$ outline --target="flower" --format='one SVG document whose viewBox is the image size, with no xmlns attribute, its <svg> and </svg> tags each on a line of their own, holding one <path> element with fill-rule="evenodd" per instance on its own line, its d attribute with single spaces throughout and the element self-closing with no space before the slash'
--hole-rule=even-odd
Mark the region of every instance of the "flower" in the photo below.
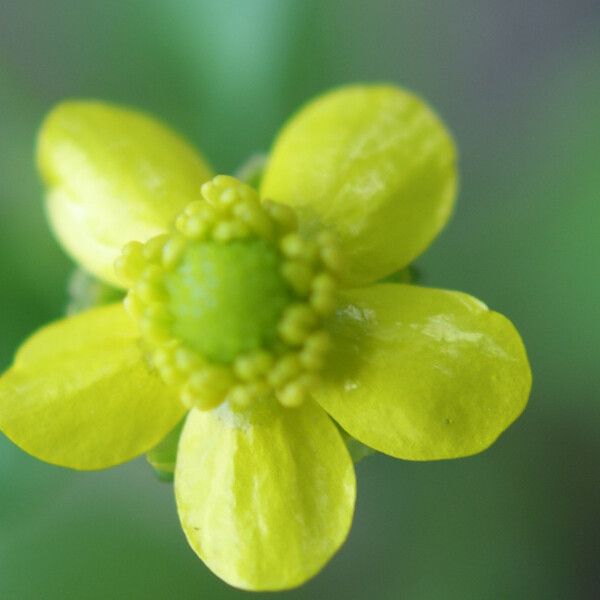
<svg viewBox="0 0 600 600">
<path fill-rule="evenodd" d="M 229 176 L 215 176 L 203 158 L 172 132 L 145 115 L 98 102 L 68 102 L 55 108 L 44 123 L 39 140 L 39 164 L 48 189 L 47 204 L 50 223 L 66 250 L 87 270 L 106 282 L 128 289 L 126 301 L 91 309 L 43 328 L 22 345 L 10 370 L 0 379 L 0 429 L 24 450 L 51 463 L 78 469 L 100 469 L 121 463 L 155 447 L 187 413 L 178 447 L 175 475 L 177 508 L 188 542 L 209 568 L 228 583 L 248 590 L 275 590 L 297 586 L 316 574 L 343 543 L 351 524 L 355 499 L 355 473 L 343 436 L 345 432 L 373 449 L 404 460 L 440 460 L 470 455 L 486 449 L 524 410 L 532 378 L 522 341 L 510 321 L 464 293 L 381 281 L 414 261 L 446 223 L 455 200 L 455 145 L 439 119 L 420 99 L 394 86 L 365 85 L 340 88 L 309 103 L 285 125 L 274 145 L 258 190 Z"/>
</svg>

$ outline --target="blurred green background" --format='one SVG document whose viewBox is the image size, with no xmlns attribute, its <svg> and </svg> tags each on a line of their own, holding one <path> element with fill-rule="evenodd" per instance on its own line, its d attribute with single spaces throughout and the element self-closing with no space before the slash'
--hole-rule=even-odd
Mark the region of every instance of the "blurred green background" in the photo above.
<svg viewBox="0 0 600 600">
<path fill-rule="evenodd" d="M 359 495 L 354 527 L 347 544 L 322 573 L 305 587 L 279 596 L 294 599 L 396 600 L 593 599 L 600 593 L 600 397 L 600 310 L 600 4 L 594 0 L 410 0 L 183 0 L 161 1 L 139 0 L 0 0 L 0 369 L 8 366 L 19 342 L 41 324 L 62 314 L 70 263 L 53 240 L 44 221 L 40 187 L 33 163 L 34 138 L 43 114 L 65 96 L 94 97 L 138 106 L 163 118 L 200 146 L 219 171 L 230 172 L 256 150 L 265 150 L 284 119 L 306 99 L 336 84 L 364 80 L 389 80 L 413 89 L 434 105 L 455 133 L 461 153 L 462 190 L 453 222 L 418 263 L 427 284 L 469 291 L 512 318 L 526 341 L 534 372 L 534 391 L 525 415 L 486 454 L 453 462 L 411 463 L 375 456 L 358 465 Z M 170 485 L 158 483 L 143 459 L 108 472 L 83 474 L 49 466 L 30 458 L 0 435 L 0 598 L 10 600 L 175 599 L 231 599 L 245 596 L 219 581 L 194 557 L 179 528 Z"/>
</svg>

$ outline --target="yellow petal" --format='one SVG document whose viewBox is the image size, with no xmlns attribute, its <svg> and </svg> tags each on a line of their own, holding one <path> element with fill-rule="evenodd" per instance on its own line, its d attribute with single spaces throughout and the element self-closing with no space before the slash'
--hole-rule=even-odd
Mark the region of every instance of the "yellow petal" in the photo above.
<svg viewBox="0 0 600 600">
<path fill-rule="evenodd" d="M 296 207 L 300 211 L 306 229 L 325 227 L 338 233 L 348 261 L 347 283 L 356 285 L 379 279 L 405 266 L 424 250 L 447 221 L 452 208 L 456 190 L 455 149 L 451 137 L 438 117 L 417 97 L 397 87 L 381 85 L 344 87 L 320 97 L 303 108 L 283 129 L 275 144 L 264 177 L 261 191 L 263 197 Z"/>
<path fill-rule="evenodd" d="M 210 412 L 191 411 L 181 438 L 177 460 L 175 482 L 178 510 L 184 531 L 192 548 L 216 574 L 231 585 L 248 590 L 280 590 L 299 585 L 317 573 L 343 543 L 351 525 L 355 496 L 355 479 L 352 461 L 337 429 L 322 409 L 312 403 L 297 409 L 264 409 L 247 417 L 229 412 L 223 408 Z"/>
<path fill-rule="evenodd" d="M 0 378 L 0 430 L 24 450 L 36 457 L 54 464 L 79 469 L 101 469 L 124 462 L 148 450 L 158 443 L 183 415 L 184 410 L 177 398 L 158 378 L 147 370 L 138 346 L 136 333 L 121 305 L 116 304 L 87 311 L 45 327 L 32 336 L 18 352 L 13 367 Z"/>
<path fill-rule="evenodd" d="M 469 455 L 485 450 L 518 417 L 526 405 L 531 383 L 531 374 L 524 347 L 518 333 L 509 321 L 474 298 L 462 293 L 405 285 L 381 284 L 344 292 L 345 306 L 338 312 L 333 327 L 335 348 L 322 386 L 314 391 L 315 398 L 353 437 L 378 450 L 399 458 L 417 460 L 443 459 Z"/>
<path fill-rule="evenodd" d="M 200 185 L 211 177 L 211 171 L 201 156 L 183 140 L 164 125 L 141 113 L 99 102 L 74 101 L 60 104 L 48 115 L 41 129 L 38 148 L 38 162 L 48 190 L 47 201 L 48 215 L 55 232 L 67 251 L 86 269 L 109 283 L 120 284 L 114 274 L 113 263 L 124 244 L 133 240 L 143 241 L 162 232 L 187 203 L 199 198 Z"/>
</svg>

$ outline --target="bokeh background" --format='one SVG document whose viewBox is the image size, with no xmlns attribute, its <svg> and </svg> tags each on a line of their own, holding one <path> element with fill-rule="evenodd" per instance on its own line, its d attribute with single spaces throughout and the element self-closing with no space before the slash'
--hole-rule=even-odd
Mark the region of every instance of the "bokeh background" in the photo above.
<svg viewBox="0 0 600 600">
<path fill-rule="evenodd" d="M 510 600 L 591 599 L 600 596 L 600 369 L 600 35 L 600 4 L 595 0 L 395 0 L 128 0 L 0 0 L 0 369 L 8 366 L 19 342 L 41 324 L 62 314 L 66 299 L 65 286 L 72 265 L 54 242 L 44 221 L 41 190 L 32 160 L 36 131 L 46 110 L 65 97 L 94 97 L 141 107 L 163 118 L 200 146 L 219 171 L 232 171 L 252 153 L 265 150 L 284 119 L 305 100 L 334 85 L 361 80 L 389 80 L 417 91 L 436 107 L 456 135 L 461 154 L 462 186 L 456 213 L 448 229 L 418 262 L 426 284 L 468 291 L 512 318 L 526 341 L 534 372 L 534 390 L 526 413 L 486 454 L 453 462 L 409 463 L 375 455 L 358 465 L 359 495 L 354 527 L 347 544 L 324 571 L 305 587 L 279 596 L 292 599 Z M 221 583 L 194 557 L 179 528 L 170 485 L 159 483 L 143 459 L 107 472 L 82 474 L 38 463 L 0 436 L 0 598 L 9 600 L 234 599 L 246 595 Z"/>
</svg>

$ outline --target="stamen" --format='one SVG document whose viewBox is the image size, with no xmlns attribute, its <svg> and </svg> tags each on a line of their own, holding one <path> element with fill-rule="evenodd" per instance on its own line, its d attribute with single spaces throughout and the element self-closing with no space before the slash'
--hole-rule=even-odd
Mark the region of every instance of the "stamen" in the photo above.
<svg viewBox="0 0 600 600">
<path fill-rule="evenodd" d="M 124 306 L 138 324 L 143 338 L 150 351 L 149 360 L 167 384 L 178 387 L 183 403 L 207 411 L 226 401 L 237 410 L 249 410 L 255 403 L 274 398 L 285 407 L 297 407 L 305 401 L 326 360 L 330 338 L 322 323 L 336 308 L 337 273 L 342 267 L 342 258 L 332 234 L 320 234 L 314 239 L 305 239 L 298 231 L 296 214 L 290 207 L 269 201 L 261 202 L 255 190 L 231 177 L 220 175 L 201 187 L 202 199 L 189 204 L 177 218 L 172 232 L 155 237 L 145 243 L 131 242 L 125 246 L 115 265 L 118 276 L 130 287 Z"/>
</svg>

